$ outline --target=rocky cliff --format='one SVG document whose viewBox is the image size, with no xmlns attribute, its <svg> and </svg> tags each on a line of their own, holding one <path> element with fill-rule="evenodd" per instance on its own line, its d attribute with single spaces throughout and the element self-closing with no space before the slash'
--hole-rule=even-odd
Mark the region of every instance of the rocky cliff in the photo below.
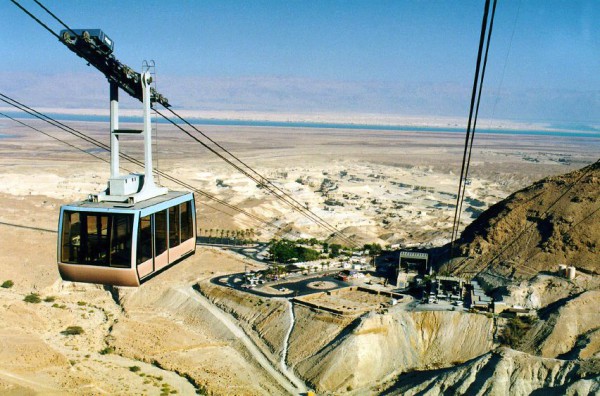
<svg viewBox="0 0 600 396">
<path fill-rule="evenodd" d="M 475 273 L 489 267 L 491 272 L 511 278 L 530 278 L 539 271 L 554 270 L 559 263 L 564 263 L 595 274 L 600 274 L 600 161 L 589 166 L 570 173 L 541 180 L 528 187 L 517 192 L 491 207 L 465 229 L 457 244 L 459 250 L 464 257 L 470 257 L 470 260 L 458 260 L 447 268 L 458 274 Z"/>
<path fill-rule="evenodd" d="M 568 359 L 575 359 L 600 358 L 600 310 L 597 305 L 600 300 L 600 290 L 593 290 L 584 292 L 573 297 L 561 300 L 539 311 L 540 319 L 523 340 L 521 344 L 524 350 L 545 357 Z"/>
<path fill-rule="evenodd" d="M 316 353 L 296 365 L 295 370 L 319 391 L 339 392 L 365 389 L 400 373 L 417 369 L 430 369 L 448 366 L 468 360 L 485 353 L 493 347 L 493 320 L 483 315 L 447 311 L 409 312 L 401 310 L 384 314 L 372 313 L 358 319 L 349 331 L 343 333 Z"/>
<path fill-rule="evenodd" d="M 537 394 L 576 395 L 597 394 L 600 390 L 600 366 L 598 361 L 586 361 L 580 362 L 538 357 L 506 348 L 500 348 L 470 361 L 452 368 L 425 372 L 416 372 L 402 376 L 386 394 L 393 395 L 429 395 L 452 394 L 487 395 L 522 395 Z"/>
</svg>

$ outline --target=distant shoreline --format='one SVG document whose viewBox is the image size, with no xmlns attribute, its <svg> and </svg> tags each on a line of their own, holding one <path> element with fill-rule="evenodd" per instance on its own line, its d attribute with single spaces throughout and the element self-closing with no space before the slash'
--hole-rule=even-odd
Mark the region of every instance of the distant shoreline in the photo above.
<svg viewBox="0 0 600 396">
<path fill-rule="evenodd" d="M 258 119 L 203 118 L 184 115 L 191 124 L 198 125 L 226 126 L 272 127 L 281 128 L 337 129 L 342 130 L 363 130 L 414 132 L 449 133 L 464 133 L 466 128 L 456 126 L 424 125 L 380 124 L 345 122 L 287 121 L 262 120 Z M 493 128 L 487 127 L 477 128 L 476 132 L 483 134 L 516 135 L 545 136 L 565 137 L 600 138 L 600 130 L 588 127 L 580 129 L 576 128 L 545 128 L 539 125 L 526 126 L 516 124 L 510 126 Z M 46 112 L 47 115 L 58 120 L 65 121 L 94 122 L 108 122 L 110 117 L 106 114 L 90 114 L 54 112 Z M 142 116 L 121 115 L 120 121 L 124 123 L 138 123 L 142 121 Z M 8 116 L 24 119 L 34 119 L 34 117 L 19 111 L 4 111 Z M 168 124 L 166 120 L 159 118 L 159 123 Z"/>
</svg>

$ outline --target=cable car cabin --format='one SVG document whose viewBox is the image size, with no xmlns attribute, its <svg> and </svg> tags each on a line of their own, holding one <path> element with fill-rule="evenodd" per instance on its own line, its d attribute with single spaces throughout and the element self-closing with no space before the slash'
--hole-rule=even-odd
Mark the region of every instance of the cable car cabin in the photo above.
<svg viewBox="0 0 600 396">
<path fill-rule="evenodd" d="M 58 265 L 61 278 L 70 281 L 105 284 L 121 286 L 138 286 L 153 275 L 186 257 L 195 253 L 196 241 L 196 225 L 194 197 L 192 193 L 171 191 L 164 195 L 129 205 L 123 203 L 83 201 L 61 207 L 59 221 L 58 254 Z"/>
</svg>

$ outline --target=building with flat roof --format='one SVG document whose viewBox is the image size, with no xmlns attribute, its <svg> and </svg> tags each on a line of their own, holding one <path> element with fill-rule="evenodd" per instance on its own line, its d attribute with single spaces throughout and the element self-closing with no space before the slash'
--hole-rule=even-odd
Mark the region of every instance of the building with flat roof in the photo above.
<svg viewBox="0 0 600 396">
<path fill-rule="evenodd" d="M 429 257 L 428 253 L 408 251 L 400 251 L 397 272 L 397 283 L 398 287 L 406 288 L 410 282 L 420 275 L 423 276 L 429 274 L 431 270 L 429 263 Z"/>
</svg>

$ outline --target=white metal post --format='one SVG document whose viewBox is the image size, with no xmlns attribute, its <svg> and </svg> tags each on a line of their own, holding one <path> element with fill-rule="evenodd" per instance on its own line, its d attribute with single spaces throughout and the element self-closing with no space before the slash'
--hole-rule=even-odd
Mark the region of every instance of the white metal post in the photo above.
<svg viewBox="0 0 600 396">
<path fill-rule="evenodd" d="M 115 178 L 120 175 L 119 168 L 119 139 L 118 134 L 114 133 L 114 131 L 119 129 L 119 116 L 118 93 L 118 85 L 114 82 L 110 82 L 110 145 L 111 149 L 110 162 L 110 177 Z"/>
<path fill-rule="evenodd" d="M 151 129 L 151 108 L 150 88 L 151 78 L 149 72 L 144 72 L 142 75 L 143 99 L 143 104 L 144 108 L 143 113 L 143 127 L 145 151 L 145 168 L 144 185 L 154 185 L 153 178 L 152 148 Z"/>
<path fill-rule="evenodd" d="M 148 72 L 141 74 L 141 80 L 143 96 L 143 128 L 142 132 L 144 139 L 144 175 L 138 174 L 119 175 L 119 133 L 132 133 L 141 131 L 129 130 L 120 130 L 118 120 L 118 86 L 112 82 L 110 91 L 111 103 L 110 111 L 111 119 L 111 176 L 108 189 L 90 198 L 95 201 L 126 202 L 132 204 L 168 193 L 168 188 L 155 185 L 153 178 L 151 120 L 151 95 L 150 90 L 151 76 Z"/>
</svg>

